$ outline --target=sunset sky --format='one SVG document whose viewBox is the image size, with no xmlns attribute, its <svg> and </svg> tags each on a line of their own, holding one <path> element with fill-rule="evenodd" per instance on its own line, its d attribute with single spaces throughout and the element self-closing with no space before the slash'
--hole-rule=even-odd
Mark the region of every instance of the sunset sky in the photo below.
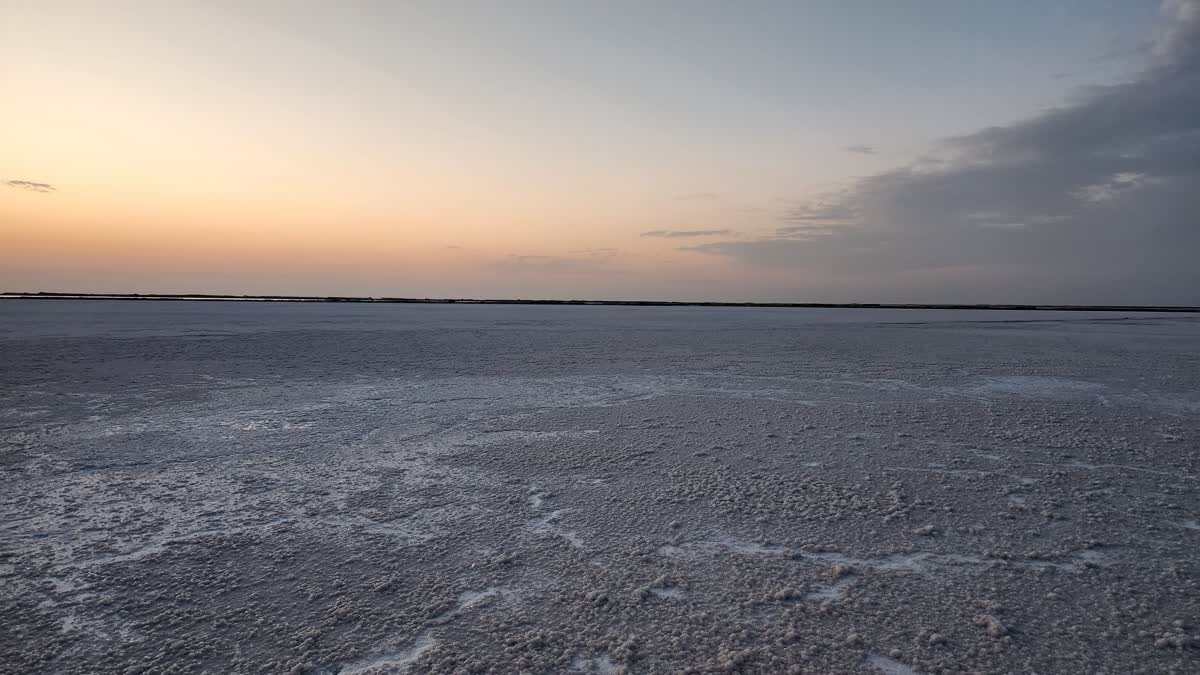
<svg viewBox="0 0 1200 675">
<path fill-rule="evenodd" d="M 1200 0 L 809 2 L 605 1 L 509 2 L 64 2 L 0 1 L 0 290 L 699 300 L 1200 304 Z"/>
</svg>

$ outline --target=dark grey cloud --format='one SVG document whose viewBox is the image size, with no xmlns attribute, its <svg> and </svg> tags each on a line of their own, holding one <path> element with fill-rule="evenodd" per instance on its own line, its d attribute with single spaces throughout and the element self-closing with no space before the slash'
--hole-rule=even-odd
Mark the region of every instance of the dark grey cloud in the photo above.
<svg viewBox="0 0 1200 675">
<path fill-rule="evenodd" d="M 901 293 L 904 280 L 938 275 L 950 280 L 938 297 L 957 301 L 1114 302 L 1200 304 L 1200 98 L 1200 0 L 1169 0 L 1163 5 L 1164 22 L 1148 50 L 1143 70 L 1129 81 L 1085 90 L 1070 104 L 1010 125 L 987 128 L 939 143 L 932 158 L 855 181 L 847 190 L 796 206 L 783 218 L 788 225 L 761 239 L 713 242 L 691 249 L 731 257 L 750 265 L 788 268 L 853 278 L 867 287 Z M 928 298 L 928 287 L 912 289 Z"/>
<path fill-rule="evenodd" d="M 693 192 L 676 195 L 674 199 L 678 201 L 698 201 L 707 202 L 716 201 L 720 198 L 718 194 L 713 192 Z"/>
<path fill-rule="evenodd" d="M 844 150 L 851 153 L 869 155 L 877 154 L 876 148 L 866 145 L 859 144 L 857 145 L 844 146 Z"/>
<path fill-rule="evenodd" d="M 682 238 L 729 235 L 733 232 L 729 229 L 713 229 L 711 230 L 655 230 L 642 233 L 640 237 L 671 238 Z"/>
<path fill-rule="evenodd" d="M 52 185 L 44 183 L 21 180 L 9 180 L 5 182 L 9 187 L 37 192 L 51 192 L 56 190 Z"/>
</svg>

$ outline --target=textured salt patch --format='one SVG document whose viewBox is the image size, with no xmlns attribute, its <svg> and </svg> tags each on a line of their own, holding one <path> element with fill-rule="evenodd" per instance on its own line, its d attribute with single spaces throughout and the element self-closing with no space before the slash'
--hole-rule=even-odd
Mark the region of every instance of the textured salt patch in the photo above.
<svg viewBox="0 0 1200 675">
<path fill-rule="evenodd" d="M 806 601 L 813 602 L 834 601 L 838 600 L 842 598 L 846 589 L 853 583 L 853 578 L 843 578 L 831 584 L 817 588 L 816 590 L 807 593 L 802 597 Z"/>
<path fill-rule="evenodd" d="M 74 593 L 84 587 L 73 580 L 58 578 L 50 579 L 50 587 L 52 592 L 58 594 Z"/>
<path fill-rule="evenodd" d="M 469 609 L 478 605 L 489 599 L 500 595 L 508 591 L 495 585 L 479 591 L 467 591 L 459 595 L 457 602 L 457 611 Z"/>
<path fill-rule="evenodd" d="M 998 394 L 1014 395 L 1026 398 L 1060 400 L 1075 400 L 1093 398 L 1108 388 L 1104 384 L 1055 377 L 1033 376 L 1003 376 L 988 378 L 980 383 L 961 388 L 966 393 L 983 396 Z"/>
<path fill-rule="evenodd" d="M 656 550 L 659 555 L 669 558 L 684 559 L 695 557 L 699 555 L 698 551 L 674 545 L 664 545 L 658 547 Z"/>
<path fill-rule="evenodd" d="M 433 519 L 429 513 L 424 513 L 424 517 L 413 519 L 415 521 L 377 522 L 365 517 L 351 518 L 334 518 L 328 517 L 310 518 L 306 520 L 306 524 L 313 524 L 380 533 L 410 542 L 418 542 L 431 540 L 437 536 L 437 532 L 429 526 Z M 460 508 L 450 508 L 449 511 L 461 512 Z"/>
<path fill-rule="evenodd" d="M 618 672 L 619 666 L 613 663 L 607 655 L 601 655 L 594 657 L 577 657 L 572 661 L 571 668 L 573 672 L 592 673 L 597 673 L 603 675 L 612 675 Z"/>
<path fill-rule="evenodd" d="M 760 555 L 787 556 L 799 561 L 819 562 L 839 568 L 894 572 L 928 574 L 952 570 L 957 567 L 1003 565 L 1022 569 L 1039 570 L 1052 568 L 1072 572 L 1085 568 L 1105 564 L 1110 555 L 1100 550 L 1084 549 L 1069 554 L 1070 562 L 1033 559 L 1011 559 L 991 558 L 966 554 L 918 552 L 898 553 L 876 558 L 857 558 L 836 552 L 822 551 L 811 552 L 803 550 L 729 539 L 659 546 L 657 552 L 662 556 L 681 560 L 712 555 L 721 551 L 750 556 Z M 834 598 L 845 587 L 838 586 Z M 828 590 L 818 589 L 815 593 L 826 593 Z"/>
<path fill-rule="evenodd" d="M 1037 462 L 1031 464 L 1038 466 L 1044 466 L 1077 469 L 1089 471 L 1109 470 L 1132 471 L 1158 475 L 1178 477 L 1187 480 L 1196 480 L 1196 476 L 1190 475 L 1185 472 L 1175 471 L 1167 471 L 1123 464 L 1099 464 L 1076 461 L 1059 463 Z"/>
<path fill-rule="evenodd" d="M 733 540 L 723 540 L 712 543 L 717 546 L 725 548 L 739 555 L 779 555 L 787 553 L 787 548 L 775 545 L 764 545 L 759 543 L 749 542 L 744 542 Z"/>
<path fill-rule="evenodd" d="M 920 673 L 903 663 L 895 659 L 883 655 L 871 653 L 866 656 L 866 664 L 884 675 L 920 675 Z"/>
<path fill-rule="evenodd" d="M 227 535 L 263 529 L 270 529 L 288 523 L 295 522 L 290 517 L 259 524 L 206 529 L 188 532 L 160 540 L 123 553 L 99 555 L 88 558 L 80 558 L 73 556 L 71 560 L 57 566 L 57 569 L 85 568 L 100 565 L 131 562 L 167 552 L 170 545 L 185 543 L 198 539 L 221 535 Z"/>
<path fill-rule="evenodd" d="M 1200 402 L 1193 396 L 1172 395 L 1154 391 L 1118 391 L 1105 384 L 1065 378 L 1038 376 L 1002 376 L 987 378 L 983 382 L 957 387 L 943 388 L 943 391 L 984 399 L 991 399 L 1001 396 L 1014 396 L 1027 399 L 1053 401 L 1094 401 L 1105 406 L 1133 404 L 1162 410 L 1170 414 L 1183 415 L 1200 411 Z"/>
<path fill-rule="evenodd" d="M 584 542 L 575 531 L 561 527 L 558 523 L 565 514 L 571 511 L 571 509 L 561 508 L 553 511 L 543 516 L 531 519 L 526 526 L 536 534 L 547 534 L 565 539 L 571 546 L 578 548 L 584 548 Z"/>
<path fill-rule="evenodd" d="M 995 470 L 991 471 L 974 469 L 950 469 L 940 465 L 936 465 L 928 467 L 886 466 L 884 468 L 890 471 L 902 471 L 928 473 L 951 476 L 959 476 L 982 477 L 1000 474 L 1002 472 Z"/>
<path fill-rule="evenodd" d="M 433 637 L 432 629 L 427 628 L 419 633 L 406 648 L 389 652 L 345 666 L 338 672 L 344 674 L 364 673 L 382 669 L 386 672 L 392 672 L 397 669 L 406 669 L 426 652 L 435 647 L 440 642 Z M 516 595 L 517 591 L 506 587 L 493 586 L 482 589 L 462 592 L 456 597 L 454 606 L 430 619 L 430 625 L 443 627 L 456 619 L 469 610 L 480 606 L 492 599 Z"/>
<path fill-rule="evenodd" d="M 425 653 L 437 646 L 438 642 L 426 631 L 417 636 L 407 648 L 385 654 L 366 660 L 347 665 L 339 671 L 340 675 L 357 675 L 361 673 L 369 673 L 374 671 L 391 672 L 397 669 L 404 671 Z"/>
</svg>

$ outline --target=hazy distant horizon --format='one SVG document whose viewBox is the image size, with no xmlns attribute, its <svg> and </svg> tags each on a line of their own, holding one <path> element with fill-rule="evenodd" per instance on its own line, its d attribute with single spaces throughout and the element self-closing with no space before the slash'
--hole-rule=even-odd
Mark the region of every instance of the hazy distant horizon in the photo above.
<svg viewBox="0 0 1200 675">
<path fill-rule="evenodd" d="M 1200 294 L 1200 0 L 1157 0 L 1045 3 L 708 2 L 514 3 L 356 1 L 327 4 L 60 0 L 0 8 L 0 51 L 9 99 L 0 119 L 0 287 L 69 292 L 524 298 L 616 298 L 721 302 L 1198 305 Z"/>
<path fill-rule="evenodd" d="M 36 291 L 0 291 L 0 299 L 21 300 L 47 299 L 52 300 L 151 300 L 256 302 L 260 301 L 310 303 L 415 304 L 541 305 L 556 306 L 706 306 L 817 309 L 926 309 L 1039 310 L 1051 311 L 1059 309 L 1106 311 L 1187 312 L 1200 311 L 1200 306 L 1164 303 L 1135 305 L 1115 303 L 1076 304 L 1024 303 L 877 302 L 871 301 L 828 302 L 817 300 L 771 301 L 731 300 L 666 300 L 651 298 L 492 297 L 472 296 L 444 297 L 402 296 L 348 296 L 326 295 L 181 293 L 93 293 Z"/>
</svg>

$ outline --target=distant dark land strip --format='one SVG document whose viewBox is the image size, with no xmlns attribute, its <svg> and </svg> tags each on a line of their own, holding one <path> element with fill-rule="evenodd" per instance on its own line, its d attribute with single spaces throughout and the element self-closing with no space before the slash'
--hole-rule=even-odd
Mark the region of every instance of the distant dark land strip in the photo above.
<svg viewBox="0 0 1200 675">
<path fill-rule="evenodd" d="M 155 301 L 226 301 L 249 302 L 319 302 L 342 303 L 525 305 L 668 306 L 787 308 L 910 309 L 999 310 L 1054 311 L 1168 312 L 1200 313 L 1199 306 L 1084 305 L 978 304 L 910 303 L 725 302 L 704 302 L 632 300 L 587 300 L 423 298 L 329 296 L 182 294 L 111 294 L 32 292 L 2 292 L 0 299 L 132 300 Z"/>
</svg>

